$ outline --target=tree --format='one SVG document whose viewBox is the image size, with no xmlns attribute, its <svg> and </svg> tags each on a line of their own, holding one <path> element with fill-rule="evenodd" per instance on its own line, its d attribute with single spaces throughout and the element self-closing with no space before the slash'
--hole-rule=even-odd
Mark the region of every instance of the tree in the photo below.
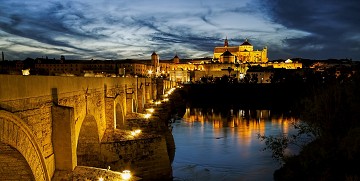
<svg viewBox="0 0 360 181">
<path fill-rule="evenodd" d="M 294 136 L 282 135 L 275 137 L 260 135 L 258 137 L 266 142 L 266 149 L 270 149 L 273 153 L 273 157 L 283 162 L 282 167 L 274 173 L 274 180 L 360 180 L 360 167 L 358 163 L 360 160 L 360 120 L 358 122 L 360 105 L 360 75 L 356 74 L 355 76 L 351 77 L 346 81 L 333 79 L 328 82 L 319 84 L 314 81 L 310 86 L 314 86 L 313 94 L 304 99 L 303 104 L 303 110 L 301 117 L 303 124 L 295 125 L 298 130 L 298 134 Z M 284 149 L 290 144 L 297 141 L 303 135 L 308 135 L 312 138 L 308 144 L 304 144 L 299 155 L 289 156 L 284 155 Z"/>
</svg>

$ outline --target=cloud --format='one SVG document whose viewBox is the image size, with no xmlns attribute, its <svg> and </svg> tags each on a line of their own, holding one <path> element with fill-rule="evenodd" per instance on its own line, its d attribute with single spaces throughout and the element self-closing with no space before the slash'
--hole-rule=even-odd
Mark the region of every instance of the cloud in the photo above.
<svg viewBox="0 0 360 181">
<path fill-rule="evenodd" d="M 254 46 L 259 49 L 268 45 L 270 58 L 281 58 L 290 56 L 327 57 L 334 56 L 342 58 L 347 55 L 360 58 L 359 53 L 359 28 L 355 22 L 359 22 L 359 5 L 354 1 L 348 0 L 340 5 L 334 0 L 320 2 L 321 6 L 309 0 L 292 3 L 285 0 L 254 0 L 240 1 L 236 0 L 218 1 L 214 0 L 200 1 L 192 1 L 188 0 L 172 2 L 164 0 L 143 1 L 139 0 L 128 1 L 88 0 L 59 0 L 47 1 L 35 0 L 30 1 L 14 0 L 1 2 L 0 7 L 0 50 L 7 52 L 20 52 L 11 54 L 15 59 L 31 55 L 36 56 L 49 55 L 58 57 L 62 54 L 75 58 L 85 59 L 89 58 L 100 59 L 122 59 L 129 58 L 148 59 L 154 49 L 164 59 L 171 59 L 176 53 L 182 58 L 211 57 L 214 47 L 223 44 L 223 40 L 227 35 L 231 45 L 239 45 L 248 37 Z"/>
<path fill-rule="evenodd" d="M 283 40 L 284 45 L 283 49 L 291 53 L 300 57 L 311 58 L 352 58 L 360 60 L 360 54 L 358 50 L 360 49 L 360 27 L 357 22 L 360 22 L 360 4 L 355 0 L 348 0 L 340 2 L 336 0 L 322 0 L 318 1 L 306 0 L 294 2 L 283 0 L 265 0 L 263 6 L 267 11 L 270 16 L 273 23 L 277 23 L 287 28 L 309 33 L 307 36 L 292 38 L 287 38 Z"/>
</svg>

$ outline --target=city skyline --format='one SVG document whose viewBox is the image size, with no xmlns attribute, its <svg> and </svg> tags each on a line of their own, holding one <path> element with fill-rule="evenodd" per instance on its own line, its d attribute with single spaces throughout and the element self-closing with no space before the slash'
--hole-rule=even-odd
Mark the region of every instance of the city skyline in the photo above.
<svg viewBox="0 0 360 181">
<path fill-rule="evenodd" d="M 215 46 L 222 46 L 226 37 L 229 39 L 229 45 L 234 46 L 239 45 L 247 38 L 254 45 L 254 49 L 261 49 L 265 46 L 269 48 L 268 59 L 284 59 L 297 57 L 304 58 L 324 59 L 333 58 L 351 58 L 355 60 L 360 60 L 360 28 L 358 24 L 360 15 L 360 4 L 353 0 L 339 2 L 335 0 L 319 1 L 304 0 L 296 3 L 284 0 L 252 0 L 239 1 L 235 0 L 221 1 L 166 1 L 162 0 L 150 1 L 93 1 L 89 0 L 81 1 L 77 0 L 69 1 L 49 1 L 45 2 L 37 0 L 27 1 L 13 0 L 0 3 L 0 51 L 5 52 L 5 58 L 10 60 L 41 57 L 58 58 L 63 55 L 71 59 L 149 59 L 151 52 L 155 51 L 160 55 L 160 59 L 171 59 L 176 53 L 181 58 L 191 58 L 212 57 Z"/>
</svg>

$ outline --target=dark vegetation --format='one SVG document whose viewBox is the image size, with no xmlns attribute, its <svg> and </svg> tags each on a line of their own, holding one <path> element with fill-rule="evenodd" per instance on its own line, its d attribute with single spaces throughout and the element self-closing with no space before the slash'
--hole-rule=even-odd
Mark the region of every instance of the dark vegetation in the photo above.
<svg viewBox="0 0 360 181">
<path fill-rule="evenodd" d="M 302 123 L 294 126 L 299 130 L 297 135 L 291 137 L 282 135 L 278 137 L 260 135 L 260 138 L 265 140 L 268 149 L 272 151 L 274 158 L 280 161 L 282 167 L 274 173 L 274 180 L 360 180 L 360 93 L 360 82 L 359 67 L 352 67 L 349 71 L 336 76 L 334 68 L 319 72 L 306 71 L 301 74 L 294 74 L 290 75 L 283 72 L 275 73 L 273 79 L 270 84 L 235 83 L 230 80 L 215 83 L 195 84 L 187 85 L 184 89 L 186 93 L 184 96 L 188 103 L 194 106 L 199 104 L 206 105 L 221 106 L 230 104 L 239 107 L 263 109 L 278 109 L 291 111 L 301 117 Z M 284 150 L 290 144 L 296 144 L 301 138 L 308 138 L 307 144 L 302 145 L 300 153 L 295 156 L 284 155 Z"/>
<path fill-rule="evenodd" d="M 329 83 L 314 87 L 313 93 L 305 98 L 301 103 L 302 109 L 301 114 L 302 120 L 307 124 L 300 127 L 299 134 L 310 134 L 315 136 L 315 140 L 304 146 L 299 155 L 290 157 L 280 157 L 285 163 L 282 167 L 274 173 L 274 180 L 360 180 L 360 154 L 360 124 L 359 120 L 360 112 L 360 78 L 359 73 L 342 79 L 336 79 Z M 281 144 L 280 139 L 274 140 L 268 142 L 268 147 L 276 147 L 277 149 L 287 143 Z"/>
</svg>

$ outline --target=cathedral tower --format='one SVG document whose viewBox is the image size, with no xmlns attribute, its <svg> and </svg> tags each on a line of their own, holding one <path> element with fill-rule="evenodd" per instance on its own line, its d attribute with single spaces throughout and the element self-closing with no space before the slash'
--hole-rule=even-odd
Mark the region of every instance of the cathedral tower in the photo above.
<svg viewBox="0 0 360 181">
<path fill-rule="evenodd" d="M 178 54 L 176 54 L 173 59 L 173 63 L 176 64 L 178 64 L 180 61 L 179 57 L 176 55 Z"/>
<path fill-rule="evenodd" d="M 160 70 L 159 63 L 159 57 L 154 51 L 151 56 L 151 62 L 152 62 L 151 64 L 153 68 L 154 72 L 156 75 L 158 74 Z"/>
</svg>

